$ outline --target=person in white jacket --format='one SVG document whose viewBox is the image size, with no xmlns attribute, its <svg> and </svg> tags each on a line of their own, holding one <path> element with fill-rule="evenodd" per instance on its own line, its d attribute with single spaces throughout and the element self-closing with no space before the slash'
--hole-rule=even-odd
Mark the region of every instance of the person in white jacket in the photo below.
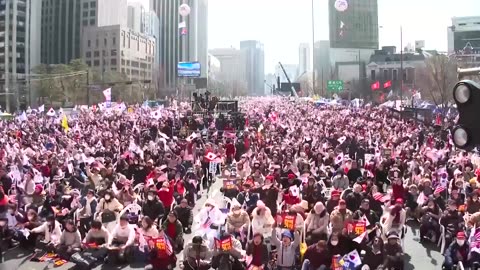
<svg viewBox="0 0 480 270">
<path fill-rule="evenodd" d="M 257 200 L 257 206 L 252 212 L 252 233 L 254 234 L 258 233 L 262 234 L 265 239 L 270 238 L 272 233 L 272 226 L 275 222 L 274 218 L 272 216 L 270 209 L 266 207 L 263 201 L 259 200 L 258 202 Z"/>
<path fill-rule="evenodd" d="M 122 261 L 129 258 L 133 253 L 133 247 L 135 240 L 135 231 L 134 227 L 129 224 L 127 215 L 122 215 L 120 219 L 119 223 L 115 226 L 112 232 L 111 236 L 109 240 L 108 246 L 110 250 L 108 258 L 109 263 L 115 264 L 119 261 Z"/>
<path fill-rule="evenodd" d="M 204 206 L 199 213 L 195 218 L 195 222 L 197 223 L 198 229 L 196 235 L 204 237 L 204 235 L 209 242 L 209 248 L 213 248 L 214 239 L 218 234 L 218 229 L 225 223 L 226 217 L 216 205 L 215 201 L 212 199 L 207 199 Z"/>
<path fill-rule="evenodd" d="M 46 220 L 43 224 L 38 227 L 35 228 L 30 231 L 31 233 L 42 234 L 44 235 L 44 242 L 47 243 L 47 247 L 48 249 L 52 249 L 57 245 L 61 242 L 60 241 L 62 233 L 61 228 L 61 224 L 57 221 L 56 221 L 54 216 L 48 216 Z"/>
</svg>

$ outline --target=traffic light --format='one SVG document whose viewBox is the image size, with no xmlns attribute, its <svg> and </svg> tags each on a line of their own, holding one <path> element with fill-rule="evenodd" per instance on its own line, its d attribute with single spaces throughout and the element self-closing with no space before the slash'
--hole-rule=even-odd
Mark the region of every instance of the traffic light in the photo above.
<svg viewBox="0 0 480 270">
<path fill-rule="evenodd" d="M 480 126 L 478 121 L 478 117 L 480 114 L 480 84 L 470 80 L 462 80 L 456 84 L 453 90 L 453 97 L 458 109 L 459 116 L 458 121 L 452 132 L 454 144 L 458 147 L 465 150 L 471 150 L 480 144 Z"/>
</svg>

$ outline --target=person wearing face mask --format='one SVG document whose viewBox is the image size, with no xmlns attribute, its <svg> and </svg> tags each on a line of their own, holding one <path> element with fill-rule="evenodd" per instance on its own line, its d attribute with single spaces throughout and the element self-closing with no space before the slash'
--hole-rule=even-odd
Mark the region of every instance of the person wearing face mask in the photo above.
<svg viewBox="0 0 480 270">
<path fill-rule="evenodd" d="M 90 230 L 90 225 L 93 220 L 93 215 L 96 211 L 97 205 L 97 200 L 95 196 L 94 190 L 90 189 L 87 192 L 86 196 L 80 199 L 80 203 L 81 207 L 78 213 L 79 213 L 80 224 L 79 228 L 78 228 L 82 236 L 84 237 L 86 233 Z"/>
<path fill-rule="evenodd" d="M 239 202 L 234 198 L 232 201 L 230 211 L 227 216 L 227 232 L 235 236 L 237 239 L 243 235 L 246 235 L 247 230 L 250 224 L 250 219 L 248 213 L 244 210 L 242 208 Z"/>
<path fill-rule="evenodd" d="M 158 200 L 156 191 L 154 190 L 149 190 L 147 194 L 146 202 L 143 204 L 142 211 L 143 215 L 147 216 L 156 223 L 163 218 L 165 214 L 165 210 L 164 206 L 162 202 Z"/>
<path fill-rule="evenodd" d="M 207 270 L 211 268 L 211 264 L 210 260 L 212 256 L 212 252 L 211 251 L 203 239 L 199 236 L 194 236 L 191 243 L 187 244 L 184 250 L 184 260 L 183 262 L 184 270 Z"/>
<path fill-rule="evenodd" d="M 123 205 L 119 203 L 117 199 L 113 197 L 113 192 L 108 190 L 105 193 L 103 198 L 99 200 L 97 212 L 102 222 L 109 232 L 113 232 L 112 231 L 116 224 L 117 216 L 121 211 L 123 209 Z"/>
<path fill-rule="evenodd" d="M 340 233 L 336 232 L 333 232 L 328 240 L 327 248 L 329 251 L 331 255 L 338 255 L 343 256 L 346 254 L 351 251 L 350 247 L 352 243 L 349 239 Z"/>
<path fill-rule="evenodd" d="M 432 243 L 436 243 L 440 231 L 439 222 L 441 211 L 433 198 L 434 197 L 429 197 L 427 204 L 422 208 L 424 215 L 422 216 L 420 228 L 420 240 L 421 242 L 428 238 Z"/>
<path fill-rule="evenodd" d="M 212 249 L 214 244 L 214 239 L 218 233 L 218 229 L 221 225 L 225 223 L 225 220 L 223 215 L 213 199 L 207 199 L 203 207 L 195 218 L 195 222 L 199 225 L 199 229 L 195 233 L 200 236 L 206 236 Z"/>
<path fill-rule="evenodd" d="M 305 221 L 306 235 L 306 244 L 311 245 L 322 239 L 325 240 L 327 239 L 327 229 L 329 221 L 329 215 L 326 210 L 322 202 L 317 202 L 311 211 L 307 216 Z"/>
<path fill-rule="evenodd" d="M 162 226 L 162 228 L 165 233 L 172 241 L 173 247 L 176 253 L 178 253 L 182 250 L 184 245 L 183 234 L 183 230 L 182 225 L 178 219 L 177 216 L 176 212 L 172 211 L 168 215 Z"/>
<path fill-rule="evenodd" d="M 460 231 L 464 224 L 463 217 L 459 213 L 456 202 L 453 200 L 448 201 L 448 208 L 444 211 L 440 220 L 441 224 L 445 227 L 445 246 L 449 246 L 454 236 Z"/>
<path fill-rule="evenodd" d="M 344 190 L 348 188 L 349 188 L 349 180 L 344 171 L 342 168 L 339 168 L 336 173 L 332 181 L 332 185 L 335 190 Z"/>
<path fill-rule="evenodd" d="M 456 239 L 448 247 L 444 252 L 444 256 L 445 260 L 442 266 L 444 270 L 450 270 L 457 269 L 458 262 L 462 262 L 464 268 L 471 267 L 467 259 L 470 251 L 469 248 L 470 245 L 467 241 L 465 233 L 461 231 L 456 234 Z"/>
</svg>

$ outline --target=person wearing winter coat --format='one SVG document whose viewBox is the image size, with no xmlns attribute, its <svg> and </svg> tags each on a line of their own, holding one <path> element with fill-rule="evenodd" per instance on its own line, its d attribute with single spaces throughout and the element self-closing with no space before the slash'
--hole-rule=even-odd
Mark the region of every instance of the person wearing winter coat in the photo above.
<svg viewBox="0 0 480 270">
<path fill-rule="evenodd" d="M 117 222 L 118 216 L 122 209 L 123 209 L 123 205 L 115 198 L 114 199 L 113 195 L 111 191 L 106 191 L 102 199 L 99 201 L 97 209 L 98 214 L 97 217 L 101 219 L 102 222 L 109 232 L 112 232 Z M 115 220 L 111 221 L 104 221 L 103 219 L 104 214 L 108 213 L 109 212 L 114 213 L 115 217 Z"/>
<path fill-rule="evenodd" d="M 251 256 L 252 259 L 250 263 L 247 267 L 258 267 L 263 270 L 268 263 L 269 261 L 269 253 L 267 245 L 264 242 L 264 238 L 262 234 L 258 233 L 257 233 L 253 235 L 253 239 L 247 243 L 246 250 L 246 254 L 247 256 Z"/>
<path fill-rule="evenodd" d="M 395 230 L 397 233 L 402 232 L 406 219 L 406 212 L 403 208 L 403 200 L 401 199 L 397 199 L 394 206 L 390 207 L 389 211 L 387 211 L 386 218 L 383 227 L 383 231 L 388 234 L 391 230 Z"/>
<path fill-rule="evenodd" d="M 299 247 L 300 241 L 300 234 L 295 230 L 293 237 L 291 232 L 287 230 L 282 233 L 282 238 L 281 240 L 277 238 L 277 234 L 276 229 L 272 229 L 271 239 L 272 245 L 276 246 L 278 255 L 277 260 L 277 267 L 280 269 L 284 268 L 289 269 L 295 266 L 297 248 Z"/>
<path fill-rule="evenodd" d="M 324 270 L 329 269 L 332 261 L 332 255 L 327 248 L 327 244 L 326 240 L 321 240 L 309 246 L 308 247 L 304 255 L 304 260 L 302 270 Z"/>
<path fill-rule="evenodd" d="M 192 209 L 188 204 L 188 203 L 187 199 L 182 199 L 179 205 L 175 207 L 174 211 L 177 213 L 178 220 L 179 220 L 183 227 L 183 232 L 187 234 L 191 234 L 191 228 L 193 221 L 193 214 Z"/>
<path fill-rule="evenodd" d="M 55 220 L 54 216 L 49 216 L 46 221 L 41 225 L 29 231 L 32 233 L 37 234 L 43 234 L 44 236 L 44 240 L 48 243 L 50 247 L 52 247 L 58 244 L 59 244 L 62 233 L 61 230 L 61 224 L 57 221 Z"/>
<path fill-rule="evenodd" d="M 224 224 L 225 218 L 223 214 L 217 206 L 213 199 L 207 199 L 203 207 L 195 218 L 195 222 L 200 227 L 196 231 L 196 235 L 202 236 L 206 235 L 210 248 L 213 248 L 214 242 L 214 238 L 217 236 L 219 227 Z"/>
<path fill-rule="evenodd" d="M 81 238 L 80 233 L 74 224 L 73 220 L 66 220 L 65 225 L 65 230 L 61 233 L 60 241 L 56 248 L 57 253 L 64 259 L 67 260 L 76 252 L 80 251 L 81 243 Z"/>
<path fill-rule="evenodd" d="M 178 219 L 177 216 L 176 212 L 173 211 L 168 214 L 167 218 L 164 223 L 163 222 L 162 228 L 166 235 L 173 241 L 172 244 L 174 245 L 174 249 L 176 252 L 180 252 L 183 248 L 184 244 L 183 234 L 183 230 L 182 225 Z"/>
<path fill-rule="evenodd" d="M 171 181 L 170 184 L 167 180 L 162 183 L 162 186 L 157 192 L 159 200 L 162 202 L 165 209 L 166 215 L 170 212 L 172 204 L 173 204 L 174 200 L 175 181 Z"/>
<path fill-rule="evenodd" d="M 80 226 L 78 228 L 81 234 L 81 235 L 85 235 L 90 229 L 90 225 L 93 220 L 94 213 L 96 212 L 97 207 L 98 203 L 96 198 L 94 195 L 94 191 L 91 189 L 87 191 L 86 197 L 82 197 L 80 200 L 81 207 L 79 211 Z"/>
<path fill-rule="evenodd" d="M 262 201 L 258 201 L 257 203 L 257 207 L 252 211 L 252 233 L 254 234 L 259 233 L 263 235 L 265 239 L 269 238 L 272 232 L 272 226 L 275 222 L 274 218 L 272 216 L 269 208 L 265 206 L 265 205 Z"/>
<path fill-rule="evenodd" d="M 241 207 L 240 203 L 235 199 L 233 199 L 231 205 L 231 210 L 229 214 L 228 212 L 227 219 L 227 226 L 228 230 L 227 231 L 232 234 L 235 234 L 235 237 L 237 237 L 241 235 L 241 233 L 242 229 L 245 233 L 248 229 L 250 224 L 250 219 L 248 213 L 244 210 Z"/>
<path fill-rule="evenodd" d="M 346 203 L 344 200 L 340 200 L 338 206 L 334 209 L 330 215 L 330 220 L 332 224 L 332 229 L 337 232 L 343 231 L 347 222 L 353 221 L 353 213 L 349 210 L 346 207 Z"/>
<path fill-rule="evenodd" d="M 443 269 L 450 270 L 457 269 L 453 266 L 458 265 L 458 261 L 462 261 L 464 267 L 467 268 L 470 266 L 468 259 L 468 255 L 470 251 L 469 248 L 469 244 L 466 240 L 466 234 L 462 231 L 457 233 L 455 241 L 451 243 L 449 247 L 445 250 L 444 255 L 445 260 L 443 264 Z"/>
<path fill-rule="evenodd" d="M 184 270 L 206 270 L 210 269 L 211 265 L 210 261 L 212 256 L 212 252 L 209 248 L 207 243 L 203 240 L 201 236 L 196 236 L 192 238 L 192 242 L 187 245 L 184 250 L 184 263 L 183 261 Z"/>
<path fill-rule="evenodd" d="M 306 239 L 307 245 L 311 245 L 317 242 L 322 239 L 326 241 L 328 233 L 327 230 L 329 222 L 329 215 L 327 212 L 325 207 L 322 202 L 317 202 L 314 207 L 308 215 L 305 221 L 306 235 Z"/>
<path fill-rule="evenodd" d="M 336 174 L 332 181 L 332 185 L 334 189 L 339 190 L 344 190 L 348 188 L 349 188 L 349 180 L 345 173 L 343 169 L 338 169 Z"/>
<path fill-rule="evenodd" d="M 142 208 L 142 212 L 145 216 L 149 216 L 148 217 L 155 222 L 155 221 L 162 220 L 165 214 L 165 209 L 163 203 L 159 200 L 158 199 L 157 194 L 154 190 L 150 190 L 147 194 L 147 199 Z"/>
</svg>

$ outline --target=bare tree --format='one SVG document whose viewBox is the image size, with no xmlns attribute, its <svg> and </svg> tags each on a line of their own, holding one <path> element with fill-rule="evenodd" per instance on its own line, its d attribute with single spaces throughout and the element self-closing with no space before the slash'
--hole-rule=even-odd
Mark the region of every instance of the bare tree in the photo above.
<svg viewBox="0 0 480 270">
<path fill-rule="evenodd" d="M 454 86 L 457 81 L 456 68 L 457 67 L 455 59 L 442 55 L 438 55 L 425 59 L 425 67 L 418 67 L 416 70 L 416 84 L 419 88 L 422 98 L 432 101 L 436 105 L 442 108 L 446 108 L 449 102 L 452 102 L 452 91 Z"/>
</svg>

